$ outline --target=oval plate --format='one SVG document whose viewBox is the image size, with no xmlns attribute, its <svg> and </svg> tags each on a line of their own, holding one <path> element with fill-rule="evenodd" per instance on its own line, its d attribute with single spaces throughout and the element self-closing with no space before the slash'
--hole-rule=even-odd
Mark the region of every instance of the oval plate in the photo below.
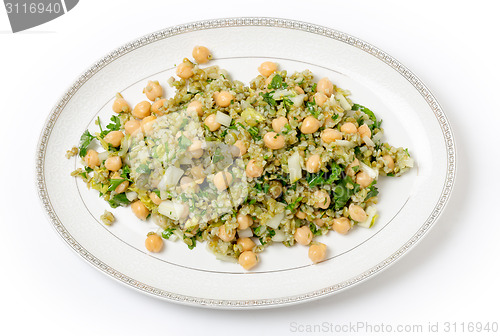
<svg viewBox="0 0 500 336">
<path fill-rule="evenodd" d="M 191 23 L 173 27 L 142 37 L 109 53 L 81 75 L 60 100 L 50 114 L 39 140 L 36 164 L 39 195 L 53 225 L 62 238 L 84 259 L 116 280 L 149 294 L 175 302 L 214 307 L 254 307 L 275 306 L 301 302 L 339 292 L 372 277 L 400 258 L 424 236 L 440 215 L 449 197 L 455 179 L 455 144 L 448 120 L 434 97 L 422 82 L 398 61 L 379 49 L 354 37 L 332 29 L 297 21 L 269 18 L 230 18 Z M 279 245 L 273 246 L 261 254 L 261 262 L 254 272 L 244 273 L 239 265 L 219 261 L 201 245 L 190 252 L 182 242 L 168 242 L 161 253 L 152 255 L 143 247 L 146 233 L 154 229 L 154 224 L 137 221 L 128 208 L 112 210 L 118 221 L 108 228 L 98 220 L 108 204 L 69 174 L 79 165 L 76 158 L 65 160 L 66 150 L 79 143 L 79 138 L 85 129 L 95 127 L 93 122 L 97 116 L 108 121 L 115 92 L 121 92 L 132 105 L 144 99 L 142 89 L 148 79 L 159 79 L 170 97 L 174 90 L 166 86 L 166 80 L 175 73 L 174 65 L 190 55 L 193 47 L 199 43 L 213 50 L 214 58 L 210 65 L 216 64 L 228 70 L 232 77 L 247 83 L 257 75 L 256 67 L 264 60 L 274 60 L 289 72 L 309 69 L 319 78 L 327 76 L 339 86 L 352 92 L 352 100 L 373 110 L 383 121 L 385 140 L 396 146 L 407 147 L 416 163 L 415 168 L 400 178 L 381 178 L 379 182 L 379 218 L 372 229 L 357 227 L 344 237 L 333 233 L 319 239 L 329 246 L 330 254 L 327 260 L 317 265 L 311 265 L 304 246 L 289 248 Z"/>
</svg>

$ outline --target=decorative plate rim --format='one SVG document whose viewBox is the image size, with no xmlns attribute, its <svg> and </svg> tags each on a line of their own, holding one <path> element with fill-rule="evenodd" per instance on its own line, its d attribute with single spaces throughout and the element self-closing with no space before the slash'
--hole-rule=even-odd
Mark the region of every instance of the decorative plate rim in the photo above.
<svg viewBox="0 0 500 336">
<path fill-rule="evenodd" d="M 106 274 L 126 285 L 151 295 L 179 303 L 214 308 L 252 308 L 273 307 L 302 302 L 332 294 L 351 287 L 377 274 L 390 265 L 415 246 L 434 224 L 443 211 L 449 199 L 456 178 L 456 146 L 451 127 L 444 112 L 434 96 L 418 77 L 397 60 L 378 48 L 362 40 L 348 34 L 327 27 L 295 20 L 269 17 L 233 17 L 198 21 L 174 26 L 141 37 L 115 49 L 96 62 L 82 74 L 63 95 L 50 113 L 44 125 L 38 142 L 36 154 L 36 182 L 39 197 L 52 225 L 67 244 L 85 260 Z M 263 26 L 292 29 L 321 35 L 353 46 L 376 57 L 391 67 L 411 83 L 424 98 L 438 120 L 446 143 L 447 161 L 446 181 L 438 201 L 430 215 L 417 232 L 401 247 L 389 257 L 366 271 L 341 283 L 303 294 L 272 299 L 248 300 L 221 300 L 192 297 L 169 292 L 135 280 L 107 265 L 91 254 L 72 237 L 58 218 L 49 200 L 44 175 L 45 152 L 48 140 L 57 119 L 67 103 L 84 83 L 103 68 L 126 53 L 151 43 L 174 36 L 194 31 L 231 27 L 247 27 L 249 26 L 261 27 Z"/>
</svg>

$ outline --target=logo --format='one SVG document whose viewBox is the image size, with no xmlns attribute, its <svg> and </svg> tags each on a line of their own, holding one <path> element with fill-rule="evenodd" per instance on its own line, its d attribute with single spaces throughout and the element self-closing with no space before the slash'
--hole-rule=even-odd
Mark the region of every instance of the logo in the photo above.
<svg viewBox="0 0 500 336">
<path fill-rule="evenodd" d="M 45 0 L 4 0 L 4 3 L 13 33 L 25 30 L 45 23 L 55 19 L 65 14 L 76 6 L 79 0 L 61 0 L 57 1 Z"/>
</svg>

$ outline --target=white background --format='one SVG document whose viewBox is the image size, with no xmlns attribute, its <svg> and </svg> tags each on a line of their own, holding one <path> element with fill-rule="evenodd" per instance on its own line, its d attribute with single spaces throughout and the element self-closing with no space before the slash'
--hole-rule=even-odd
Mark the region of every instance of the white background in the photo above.
<svg viewBox="0 0 500 336">
<path fill-rule="evenodd" d="M 241 1 L 207 1 L 185 4 L 181 1 L 109 1 L 83 0 L 69 13 L 53 21 L 21 33 L 11 34 L 4 8 L 0 8 L 0 113 L 1 117 L 0 172 L 1 183 L 0 202 L 0 304 L 3 312 L 0 318 L 0 335 L 36 335 L 48 332 L 52 335 L 178 335 L 233 333 L 239 335 L 294 334 L 290 323 L 311 324 L 326 322 L 337 324 L 364 322 L 374 324 L 423 324 L 425 331 L 429 322 L 439 322 L 442 331 L 445 322 L 500 322 L 500 262 L 499 179 L 498 175 L 499 107 L 498 98 L 500 71 L 499 25 L 497 1 L 342 1 Z M 271 16 L 302 20 L 344 31 L 375 45 L 398 59 L 420 77 L 435 95 L 447 114 L 454 131 L 458 152 L 458 174 L 454 192 L 445 212 L 433 229 L 417 247 L 393 266 L 374 278 L 345 292 L 312 302 L 278 309 L 254 311 L 223 311 L 188 307 L 162 301 L 125 287 L 93 268 L 70 250 L 48 222 L 37 197 L 34 181 L 34 156 L 39 133 L 53 105 L 80 73 L 109 51 L 139 36 L 174 25 L 197 20 L 231 16 Z"/>
</svg>

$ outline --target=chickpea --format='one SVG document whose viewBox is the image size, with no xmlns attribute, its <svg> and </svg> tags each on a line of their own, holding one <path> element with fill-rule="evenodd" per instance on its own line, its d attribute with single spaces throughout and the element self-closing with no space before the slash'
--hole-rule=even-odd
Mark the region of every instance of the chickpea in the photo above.
<svg viewBox="0 0 500 336">
<path fill-rule="evenodd" d="M 287 123 L 288 125 L 288 119 L 285 117 L 283 116 L 272 120 L 272 126 L 273 130 L 277 133 L 280 133 L 283 128 Z"/>
<path fill-rule="evenodd" d="M 385 155 L 381 157 L 385 162 L 386 166 L 391 170 L 393 170 L 395 166 L 395 164 L 393 158 L 389 155 Z"/>
<path fill-rule="evenodd" d="M 233 145 L 232 149 L 231 150 L 233 157 L 239 157 L 244 155 L 247 151 L 247 147 L 243 141 L 241 140 L 237 140 Z"/>
<path fill-rule="evenodd" d="M 304 90 L 299 86 L 295 86 L 294 89 L 297 94 L 304 94 Z"/>
<path fill-rule="evenodd" d="M 205 178 L 206 177 L 204 171 L 202 164 L 191 168 L 190 173 L 191 171 L 191 174 L 195 180 L 196 183 L 201 184 Z M 197 183 L 200 181 L 201 179 L 201 183 Z"/>
<path fill-rule="evenodd" d="M 228 172 L 218 172 L 214 177 L 213 183 L 219 191 L 222 191 L 228 188 L 231 183 L 233 178 L 232 175 Z"/>
<path fill-rule="evenodd" d="M 196 184 L 192 178 L 187 176 L 185 176 L 180 179 L 180 185 L 181 189 L 185 192 L 188 191 L 195 192 L 199 191 L 199 187 L 198 184 Z"/>
<path fill-rule="evenodd" d="M 95 167 L 100 165 L 100 161 L 98 155 L 98 154 L 95 150 L 91 149 L 87 150 L 87 153 L 84 158 L 84 161 L 87 167 L 94 169 Z"/>
<path fill-rule="evenodd" d="M 105 162 L 105 168 L 111 171 L 118 171 L 122 166 L 122 162 L 121 157 L 117 156 L 111 156 L 113 157 L 109 157 Z"/>
<path fill-rule="evenodd" d="M 149 211 L 145 205 L 139 200 L 136 201 L 131 204 L 131 207 L 132 211 L 135 215 L 135 216 L 142 220 L 146 220 L 147 216 L 149 215 Z"/>
<path fill-rule="evenodd" d="M 147 101 L 142 101 L 135 106 L 132 112 L 132 114 L 135 118 L 142 119 L 150 115 L 151 113 L 151 103 Z"/>
<path fill-rule="evenodd" d="M 272 74 L 277 71 L 278 67 L 276 63 L 268 61 L 264 62 L 258 67 L 258 69 L 259 73 L 263 76 L 266 77 L 270 76 Z"/>
<path fill-rule="evenodd" d="M 261 176 L 263 172 L 263 167 L 258 164 L 257 164 L 256 160 L 250 160 L 247 165 L 246 168 L 246 173 L 247 177 L 254 178 Z"/>
<path fill-rule="evenodd" d="M 333 230 L 340 234 L 346 234 L 351 228 L 351 222 L 348 218 L 344 217 L 339 217 L 341 218 L 337 218 L 333 219 L 333 223 L 332 226 Z"/>
<path fill-rule="evenodd" d="M 310 246 L 308 251 L 308 255 L 312 262 L 316 263 L 320 262 L 324 260 L 326 256 L 327 246 L 321 243 L 317 243 Z"/>
<path fill-rule="evenodd" d="M 279 198 L 282 194 L 283 190 L 282 184 L 278 181 L 271 181 L 270 184 L 269 192 L 274 199 L 275 199 Z"/>
<path fill-rule="evenodd" d="M 129 181 L 125 181 L 121 183 L 115 188 L 115 193 L 118 194 L 125 192 L 129 186 Z"/>
<path fill-rule="evenodd" d="M 114 191 L 117 194 L 123 193 L 128 187 L 130 182 L 125 180 L 116 187 Z M 112 179 L 121 179 L 120 174 L 117 172 L 115 172 L 112 177 Z"/>
<path fill-rule="evenodd" d="M 241 246 L 243 252 L 244 251 L 251 251 L 256 244 L 255 244 L 251 238 L 247 237 L 243 238 L 238 238 L 237 240 L 237 244 Z"/>
<path fill-rule="evenodd" d="M 294 232 L 294 237 L 297 243 L 301 245 L 308 245 L 312 242 L 313 235 L 309 227 L 310 226 L 303 226 L 301 227 L 296 229 L 295 234 Z"/>
<path fill-rule="evenodd" d="M 327 117 L 325 120 L 324 125 L 326 128 L 331 128 L 335 126 L 336 124 L 336 123 L 331 117 Z"/>
<path fill-rule="evenodd" d="M 163 89 L 159 83 L 158 81 L 149 81 L 147 85 L 142 92 L 146 94 L 146 95 L 149 100 L 154 101 L 158 98 L 160 98 L 163 94 Z"/>
<path fill-rule="evenodd" d="M 203 144 L 202 141 L 198 140 L 193 140 L 192 144 L 188 147 L 188 150 L 191 154 L 193 158 L 197 159 L 203 156 L 204 151 L 202 147 Z"/>
<path fill-rule="evenodd" d="M 189 62 L 183 62 L 177 66 L 176 72 L 177 76 L 178 76 L 183 79 L 187 79 L 193 76 L 194 72 L 193 71 L 193 64 L 192 64 Z"/>
<path fill-rule="evenodd" d="M 357 128 L 355 124 L 351 122 L 347 122 L 343 124 L 340 129 L 342 132 L 352 134 L 357 132 Z"/>
<path fill-rule="evenodd" d="M 265 134 L 264 138 L 264 142 L 267 147 L 274 150 L 280 149 L 284 147 L 285 145 L 285 140 L 283 136 L 278 134 L 274 132 L 269 132 Z"/>
<path fill-rule="evenodd" d="M 188 112 L 196 112 L 198 116 L 203 116 L 204 112 L 203 111 L 201 102 L 195 100 L 188 104 L 187 109 Z"/>
<path fill-rule="evenodd" d="M 149 117 L 145 117 L 141 122 L 141 127 L 144 132 L 147 133 L 151 132 L 152 128 L 154 124 L 154 120 L 158 119 L 155 117 L 157 116 L 147 116 Z"/>
<path fill-rule="evenodd" d="M 205 118 L 204 123 L 209 129 L 209 130 L 213 132 L 219 129 L 221 125 L 221 124 L 216 121 L 215 118 L 215 114 L 211 114 Z"/>
<path fill-rule="evenodd" d="M 320 155 L 316 154 L 314 154 L 307 159 L 306 164 L 306 170 L 310 173 L 316 173 L 320 170 L 321 164 L 321 159 Z"/>
<path fill-rule="evenodd" d="M 141 122 L 135 119 L 130 119 L 132 120 L 127 121 L 124 126 L 126 133 L 131 135 L 135 133 L 136 131 L 140 129 L 141 123 Z"/>
<path fill-rule="evenodd" d="M 192 52 L 192 55 L 196 62 L 200 64 L 204 64 L 208 62 L 212 57 L 211 53 L 210 52 L 207 47 L 201 46 L 195 46 Z"/>
<path fill-rule="evenodd" d="M 314 100 L 316 104 L 317 105 L 321 107 L 322 107 L 327 100 L 328 98 L 325 94 L 321 92 L 316 92 L 314 96 Z"/>
<path fill-rule="evenodd" d="M 229 233 L 227 232 L 225 224 L 220 226 L 217 234 L 219 237 L 221 239 L 226 242 L 230 242 L 231 241 L 235 238 L 236 232 L 236 230 L 231 230 Z"/>
<path fill-rule="evenodd" d="M 159 205 L 160 205 L 162 201 L 160 197 L 154 192 L 151 192 L 149 195 L 150 198 L 154 204 Z"/>
<path fill-rule="evenodd" d="M 215 102 L 218 106 L 223 107 L 228 107 L 234 99 L 234 97 L 230 92 L 226 91 L 215 92 L 214 95 Z"/>
<path fill-rule="evenodd" d="M 328 98 L 329 97 L 333 94 L 334 90 L 334 88 L 333 84 L 328 78 L 324 77 L 318 81 L 317 86 L 316 88 L 317 92 L 321 92 L 325 94 Z"/>
<path fill-rule="evenodd" d="M 337 140 L 341 140 L 342 138 L 342 134 L 338 130 L 329 128 L 326 128 L 321 134 L 321 138 L 324 142 L 328 144 Z"/>
<path fill-rule="evenodd" d="M 373 177 L 372 179 L 367 173 L 363 172 L 359 172 L 356 176 L 356 183 L 360 185 L 361 188 L 365 188 L 369 186 L 373 181 Z"/>
<path fill-rule="evenodd" d="M 299 210 L 299 212 L 298 210 L 295 214 L 296 217 L 300 219 L 304 219 L 306 218 L 306 214 L 303 212 Z"/>
<path fill-rule="evenodd" d="M 255 267 L 258 262 L 257 256 L 254 252 L 250 251 L 245 251 L 240 254 L 240 255 L 238 259 L 239 264 L 246 270 L 250 270 L 251 268 Z"/>
<path fill-rule="evenodd" d="M 349 215 L 354 221 L 361 222 L 365 221 L 367 217 L 367 215 L 363 208 L 358 205 L 352 204 L 348 207 Z"/>
<path fill-rule="evenodd" d="M 314 205 L 317 208 L 326 209 L 330 206 L 331 200 L 330 196 L 327 191 L 322 190 L 314 191 L 313 198 L 317 200 L 316 201 Z"/>
<path fill-rule="evenodd" d="M 149 234 L 146 239 L 145 244 L 146 249 L 151 252 L 155 253 L 160 252 L 163 247 L 163 238 L 156 234 Z"/>
<path fill-rule="evenodd" d="M 371 138 L 371 131 L 369 127 L 365 124 L 364 124 L 357 128 L 359 129 L 357 130 L 361 138 L 365 137 Z"/>
<path fill-rule="evenodd" d="M 103 140 L 107 143 L 114 147 L 119 147 L 124 136 L 124 134 L 120 131 L 112 131 L 106 135 Z"/>
<path fill-rule="evenodd" d="M 130 112 L 130 107 L 126 100 L 119 94 L 117 94 L 117 96 L 114 102 L 113 103 L 112 108 L 115 113 L 126 113 Z"/>
<path fill-rule="evenodd" d="M 165 108 L 165 104 L 167 101 L 168 100 L 164 98 L 156 100 L 153 104 L 152 103 L 151 110 L 152 112 L 159 116 L 162 116 L 164 113 Z"/>
<path fill-rule="evenodd" d="M 321 124 L 320 123 L 316 118 L 312 116 L 307 116 L 303 121 L 300 129 L 302 133 L 307 134 L 311 134 L 317 131 L 319 128 Z"/>
<path fill-rule="evenodd" d="M 326 221 L 322 218 L 315 218 L 313 221 L 314 224 L 320 227 L 323 226 L 324 226 L 325 222 Z"/>
<path fill-rule="evenodd" d="M 239 214 L 237 215 L 238 229 L 243 230 L 247 229 L 249 227 L 253 224 L 253 220 L 250 215 Z"/>
</svg>

